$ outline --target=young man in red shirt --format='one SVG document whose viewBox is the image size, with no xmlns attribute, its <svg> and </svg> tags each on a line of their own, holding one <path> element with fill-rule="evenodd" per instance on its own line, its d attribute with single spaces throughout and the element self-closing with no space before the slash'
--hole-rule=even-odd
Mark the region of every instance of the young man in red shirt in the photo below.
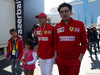
<svg viewBox="0 0 100 75">
<path fill-rule="evenodd" d="M 47 15 L 44 13 L 41 13 L 35 17 L 38 18 L 40 25 L 36 30 L 36 32 L 38 44 L 37 54 L 39 58 L 40 67 L 41 71 L 41 75 L 52 75 L 52 71 L 54 60 L 54 46 L 53 37 L 53 33 L 54 27 L 50 25 L 47 23 L 46 24 L 47 19 Z"/>
<path fill-rule="evenodd" d="M 86 32 L 83 22 L 76 20 L 75 21 L 72 17 L 71 19 L 72 11 L 72 6 L 70 4 L 66 3 L 62 3 L 58 8 L 58 10 L 62 19 L 60 23 L 59 23 L 55 26 L 54 35 L 54 46 L 55 54 L 56 62 L 58 66 L 59 71 L 59 75 L 78 75 L 79 73 L 80 66 L 82 58 L 86 50 L 87 46 L 87 39 Z"/>
<path fill-rule="evenodd" d="M 21 72 L 20 61 L 20 60 L 22 56 L 24 47 L 23 42 L 19 36 L 17 35 L 17 31 L 16 30 L 12 28 L 11 30 L 10 28 L 10 33 L 12 37 L 8 40 L 8 49 L 6 57 L 7 57 L 7 61 L 10 62 L 11 60 L 11 63 L 12 75 L 16 75 L 16 71 L 17 68 L 17 71 L 20 71 L 18 73 L 21 74 L 20 72 Z M 15 64 L 16 66 L 16 70 L 15 68 Z"/>
</svg>

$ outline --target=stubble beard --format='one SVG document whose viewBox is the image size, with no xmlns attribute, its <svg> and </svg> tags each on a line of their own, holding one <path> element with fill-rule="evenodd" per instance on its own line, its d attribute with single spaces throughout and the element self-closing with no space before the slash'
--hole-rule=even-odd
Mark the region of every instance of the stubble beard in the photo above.
<svg viewBox="0 0 100 75">
<path fill-rule="evenodd" d="M 70 20 L 70 18 L 62 20 L 65 22 L 69 22 Z"/>
</svg>

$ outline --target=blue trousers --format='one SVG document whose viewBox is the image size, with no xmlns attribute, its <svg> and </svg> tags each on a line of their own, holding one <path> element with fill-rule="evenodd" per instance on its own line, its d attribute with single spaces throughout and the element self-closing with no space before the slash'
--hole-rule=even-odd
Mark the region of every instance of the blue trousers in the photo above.
<svg viewBox="0 0 100 75">
<path fill-rule="evenodd" d="M 90 50 L 90 55 L 92 55 L 92 45 L 94 45 L 95 55 L 97 55 L 96 43 L 96 41 L 94 42 L 89 42 L 90 48 L 89 52 Z"/>
<path fill-rule="evenodd" d="M 16 75 L 16 71 L 18 71 L 19 74 L 21 72 L 20 61 L 17 62 L 16 59 L 11 59 L 11 70 L 12 70 L 12 75 Z M 20 74 L 19 75 L 20 75 Z"/>
</svg>

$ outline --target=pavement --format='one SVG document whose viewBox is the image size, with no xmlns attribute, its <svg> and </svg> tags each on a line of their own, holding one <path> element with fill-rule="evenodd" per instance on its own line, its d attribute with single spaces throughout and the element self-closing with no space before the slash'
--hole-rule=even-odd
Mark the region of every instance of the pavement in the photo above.
<svg viewBox="0 0 100 75">
<path fill-rule="evenodd" d="M 95 58 L 94 51 L 92 57 L 90 57 L 90 55 L 88 51 L 89 50 L 87 50 L 84 56 L 81 64 L 80 71 L 79 75 L 100 75 L 100 49 L 97 54 L 97 58 Z M 0 75 L 11 75 L 11 67 L 10 62 L 9 64 L 5 58 L 4 60 L 0 60 Z M 34 75 L 41 75 L 40 68 L 38 64 L 38 60 L 36 63 L 36 68 L 34 72 Z M 53 69 L 53 75 L 59 75 L 57 66 L 58 65 L 54 64 Z M 24 73 L 23 71 L 21 75 L 24 75 Z"/>
</svg>

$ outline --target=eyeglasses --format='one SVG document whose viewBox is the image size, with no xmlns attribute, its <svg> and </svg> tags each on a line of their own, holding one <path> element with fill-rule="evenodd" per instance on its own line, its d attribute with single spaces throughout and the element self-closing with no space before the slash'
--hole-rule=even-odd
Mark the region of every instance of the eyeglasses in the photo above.
<svg viewBox="0 0 100 75">
<path fill-rule="evenodd" d="M 69 12 L 71 10 L 63 10 L 65 11 L 60 11 L 60 14 L 64 14 Z"/>
</svg>

